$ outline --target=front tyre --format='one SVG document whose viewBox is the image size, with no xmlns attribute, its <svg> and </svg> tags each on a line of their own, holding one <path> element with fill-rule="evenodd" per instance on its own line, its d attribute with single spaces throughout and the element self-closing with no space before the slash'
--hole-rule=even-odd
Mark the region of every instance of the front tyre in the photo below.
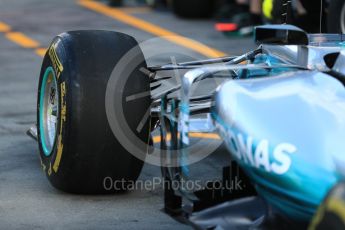
<svg viewBox="0 0 345 230">
<path fill-rule="evenodd" d="M 146 62 L 137 42 L 131 37 L 121 33 L 106 31 L 74 31 L 61 34 L 54 39 L 44 58 L 39 79 L 37 111 L 38 140 L 42 167 L 52 185 L 65 192 L 94 194 L 118 191 L 111 187 L 115 181 L 132 182 L 136 180 L 143 166 L 143 162 L 128 152 L 120 143 L 112 132 L 107 118 L 105 104 L 105 95 L 108 81 L 115 66 L 127 52 L 134 49 L 140 61 L 138 66 L 130 66 L 133 70 L 128 78 L 127 83 L 121 91 L 135 94 L 144 91 L 149 91 L 149 78 L 138 69 L 146 67 Z M 135 127 L 139 123 L 150 104 L 150 99 L 149 95 L 124 105 L 124 111 L 129 127 Z M 140 132 L 135 136 L 146 144 L 149 136 L 149 122 L 146 122 Z M 120 190 L 127 189 L 124 185 L 116 188 Z M 141 149 L 144 154 L 146 149 Z"/>
</svg>

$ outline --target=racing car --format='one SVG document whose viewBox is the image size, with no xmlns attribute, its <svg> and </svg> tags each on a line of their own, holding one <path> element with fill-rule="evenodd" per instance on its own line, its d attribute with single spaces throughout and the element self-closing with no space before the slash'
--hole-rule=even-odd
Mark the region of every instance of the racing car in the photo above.
<svg viewBox="0 0 345 230">
<path fill-rule="evenodd" d="M 37 109 L 37 127 L 32 127 L 29 133 L 37 138 L 42 168 L 51 184 L 56 188 L 69 193 L 94 194 L 114 192 L 105 189 L 104 178 L 111 178 L 129 183 L 137 179 L 146 160 L 161 166 L 162 176 L 168 184 L 182 185 L 191 175 L 191 164 L 213 153 L 213 148 L 193 148 L 195 133 L 219 136 L 231 157 L 226 167 L 218 167 L 224 177 L 219 183 L 223 185 L 237 177 L 244 181 L 244 190 L 235 191 L 224 187 L 190 190 L 182 186 L 164 186 L 165 211 L 174 216 L 178 216 L 197 229 L 276 229 L 307 228 L 314 229 L 333 228 L 342 229 L 345 225 L 345 186 L 343 182 L 345 171 L 345 88 L 345 65 L 344 34 L 308 34 L 293 25 L 268 25 L 255 27 L 255 40 L 259 47 L 242 55 L 153 66 L 148 66 L 144 55 L 137 41 L 131 36 L 118 32 L 93 30 L 65 32 L 55 37 L 44 57 L 39 79 Z M 195 95 L 192 88 L 199 83 L 210 79 L 219 80 L 219 84 L 201 95 Z M 175 84 L 165 84 L 177 70 L 182 78 Z M 159 138 L 153 139 L 155 131 Z"/>
</svg>

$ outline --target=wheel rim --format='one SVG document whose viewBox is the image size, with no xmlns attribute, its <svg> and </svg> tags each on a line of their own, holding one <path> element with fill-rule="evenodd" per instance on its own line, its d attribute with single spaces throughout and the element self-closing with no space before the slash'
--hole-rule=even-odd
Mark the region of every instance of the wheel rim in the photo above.
<svg viewBox="0 0 345 230">
<path fill-rule="evenodd" d="M 41 86 L 40 95 L 40 103 L 39 101 L 40 109 L 39 119 L 40 129 L 40 139 L 42 144 L 42 148 L 44 153 L 47 157 L 51 155 L 56 139 L 58 116 L 59 107 L 58 109 L 58 92 L 57 83 L 54 71 L 53 71 L 52 67 L 48 67 L 45 72 L 43 78 Z"/>
<path fill-rule="evenodd" d="M 345 34 L 345 4 L 343 4 L 341 12 L 340 21 L 341 26 L 341 30 L 342 34 Z"/>
</svg>

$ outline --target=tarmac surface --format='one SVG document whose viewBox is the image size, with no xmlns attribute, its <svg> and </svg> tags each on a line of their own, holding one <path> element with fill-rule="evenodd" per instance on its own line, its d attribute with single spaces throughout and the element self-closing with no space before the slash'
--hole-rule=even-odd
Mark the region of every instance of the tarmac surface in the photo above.
<svg viewBox="0 0 345 230">
<path fill-rule="evenodd" d="M 152 48 L 168 47 L 175 53 L 173 58 L 177 61 L 189 60 L 191 58 L 208 58 L 221 53 L 229 55 L 238 55 L 255 47 L 251 38 L 229 38 L 214 30 L 214 20 L 186 20 L 175 17 L 171 12 L 155 10 L 140 6 L 122 8 L 114 13 L 106 5 L 106 1 L 98 2 L 94 5 L 90 1 L 60 0 L 1 0 L 0 5 L 0 229 L 167 229 L 190 229 L 190 227 L 177 222 L 162 211 L 163 205 L 163 199 L 161 187 L 149 191 L 141 190 L 122 194 L 102 196 L 84 196 L 68 194 L 58 191 L 51 186 L 42 171 L 40 165 L 37 143 L 28 137 L 25 133 L 30 126 L 36 123 L 36 95 L 40 68 L 44 48 L 48 47 L 52 38 L 63 31 L 85 29 L 97 29 L 114 30 L 130 34 L 136 38 L 139 42 L 143 42 Z M 150 30 L 152 25 L 165 29 L 168 35 L 178 35 L 196 40 L 202 44 L 193 49 L 188 48 L 178 39 L 173 42 L 163 39 L 154 39 L 162 30 Z M 139 179 L 147 180 L 160 175 L 160 168 L 146 164 Z M 159 64 L 171 61 L 171 55 L 164 55 L 151 59 L 149 64 Z M 118 16 L 119 12 L 135 18 L 139 24 L 132 24 Z M 209 162 L 200 167 L 213 169 L 218 167 Z M 212 47 L 212 52 L 204 47 Z M 141 23 L 148 22 L 150 26 Z"/>
</svg>

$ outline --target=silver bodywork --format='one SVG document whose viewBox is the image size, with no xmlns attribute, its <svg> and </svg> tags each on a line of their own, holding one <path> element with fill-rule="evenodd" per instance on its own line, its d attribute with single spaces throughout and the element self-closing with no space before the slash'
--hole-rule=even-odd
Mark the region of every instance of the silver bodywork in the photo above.
<svg viewBox="0 0 345 230">
<path fill-rule="evenodd" d="M 273 45 L 263 45 L 259 48 L 266 59 L 264 63 L 256 63 L 253 57 L 248 64 L 236 65 L 226 63 L 219 65 L 204 66 L 187 71 L 183 76 L 180 92 L 181 100 L 179 118 L 180 146 L 189 146 L 189 138 L 190 126 L 194 120 L 190 118 L 191 98 L 190 90 L 194 83 L 210 77 L 219 72 L 227 71 L 229 80 L 221 85 L 212 99 L 210 112 L 213 119 L 214 126 L 209 126 L 209 130 L 202 129 L 204 133 L 217 131 L 228 146 L 233 158 L 244 168 L 253 181 L 258 191 L 274 207 L 290 217 L 301 220 L 309 220 L 329 189 L 341 178 L 341 174 L 345 160 L 342 156 L 342 152 L 345 148 L 339 138 L 345 136 L 342 116 L 345 112 L 345 91 L 342 83 L 330 75 L 325 73 L 332 72 L 338 75 L 345 75 L 345 58 L 342 46 L 319 35 L 315 35 L 311 40 L 311 45 L 304 46 L 290 45 L 281 46 Z M 249 140 L 244 138 L 249 138 L 253 150 L 262 148 L 261 140 L 267 141 L 268 164 L 263 165 L 239 156 L 238 148 Z M 285 148 L 292 153 L 298 148 L 294 145 L 298 145 L 299 157 L 294 156 L 283 161 L 275 160 L 276 155 L 275 150 Z M 256 74 L 250 75 L 259 69 L 274 73 L 256 79 Z M 181 150 L 181 165 L 185 164 L 188 154 L 185 150 Z M 325 57 L 330 54 L 335 54 L 334 63 L 327 63 Z M 234 145 L 236 135 L 241 135 L 240 144 Z M 240 76 L 251 79 L 236 81 Z M 322 120 L 328 122 L 326 126 L 321 125 Z M 249 72 L 244 76 L 242 70 Z M 332 152 L 327 154 L 327 149 Z M 306 187 L 300 186 L 305 183 Z"/>
</svg>

